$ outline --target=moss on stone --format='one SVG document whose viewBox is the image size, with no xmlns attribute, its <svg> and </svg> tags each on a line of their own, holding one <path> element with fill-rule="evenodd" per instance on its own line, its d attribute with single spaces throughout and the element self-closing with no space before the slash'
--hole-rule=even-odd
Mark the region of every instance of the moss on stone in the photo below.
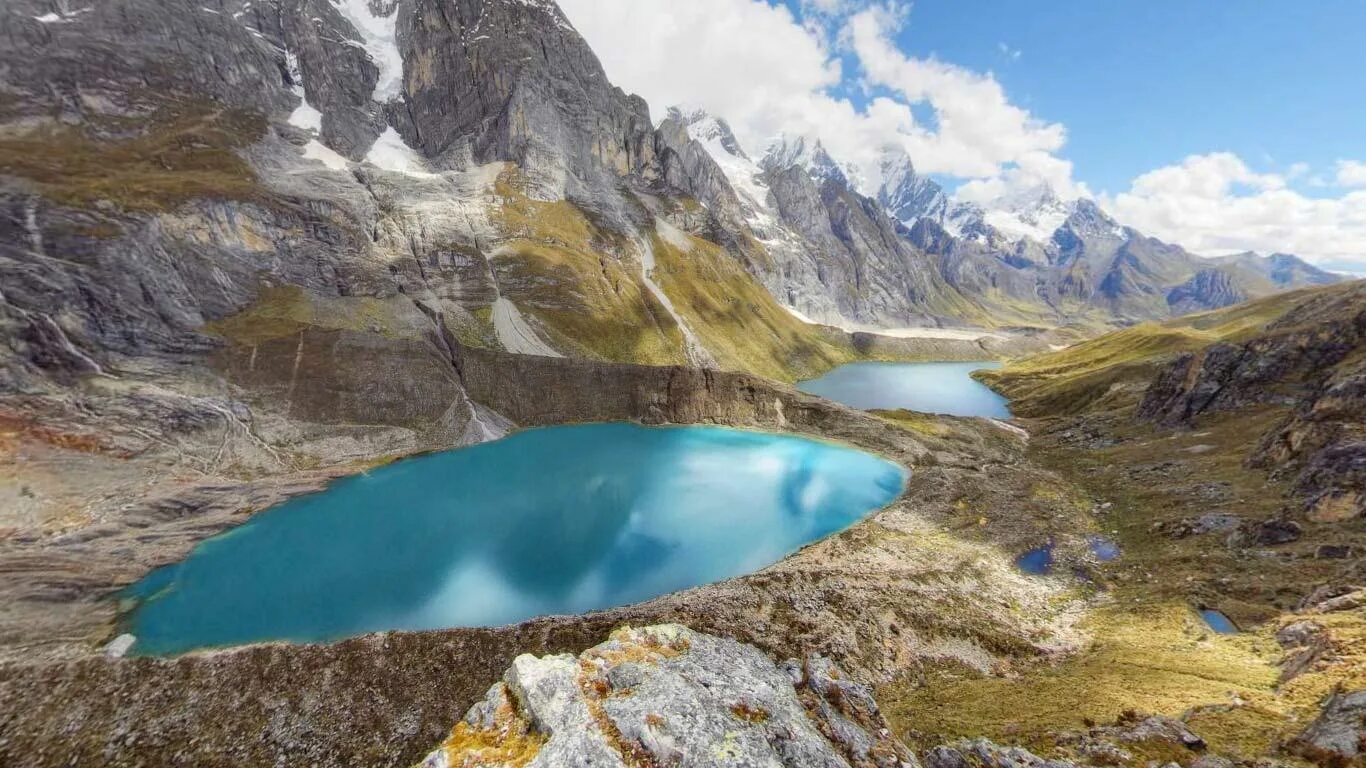
<svg viewBox="0 0 1366 768">
<path fill-rule="evenodd" d="M 637 265 L 627 257 L 631 245 L 622 237 L 598 227 L 583 211 L 566 201 L 537 201 L 525 195 L 517 170 L 509 169 L 500 176 L 495 188 L 500 201 L 494 219 L 506 240 L 491 258 L 501 294 L 533 318 L 551 336 L 556 346 L 598 360 L 652 364 L 676 364 L 684 362 L 682 333 L 667 312 L 640 283 Z"/>
<path fill-rule="evenodd" d="M 852 346 L 842 337 L 798 320 L 776 303 L 770 294 L 719 245 L 688 234 L 686 250 L 655 233 L 651 243 L 656 261 L 655 279 L 716 361 L 725 369 L 747 371 L 786 381 L 810 377 L 857 358 Z"/>
<path fill-rule="evenodd" d="M 264 134 L 265 120 L 258 114 L 221 108 L 202 102 L 166 102 L 132 131 L 109 131 L 102 135 L 91 130 L 62 125 L 47 125 L 20 136 L 0 136 L 0 173 L 29 180 L 38 193 L 56 202 L 76 207 L 89 207 L 104 200 L 128 211 L 164 211 L 195 198 L 252 199 L 261 195 L 254 171 L 235 151 L 256 141 Z"/>
<path fill-rule="evenodd" d="M 401 310 L 409 309 L 408 299 L 401 297 L 385 299 L 369 297 L 321 297 L 313 295 L 296 286 L 264 287 L 254 303 L 238 313 L 206 324 L 203 330 L 238 344 L 249 346 L 295 335 L 309 327 L 375 333 L 392 338 L 410 337 L 416 333 L 416 328 L 401 316 Z"/>
</svg>

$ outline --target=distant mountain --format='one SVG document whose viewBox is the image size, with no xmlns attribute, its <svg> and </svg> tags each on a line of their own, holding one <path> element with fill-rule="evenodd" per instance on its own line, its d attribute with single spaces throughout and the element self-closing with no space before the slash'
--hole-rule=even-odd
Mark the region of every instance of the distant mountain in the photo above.
<svg viewBox="0 0 1366 768">
<path fill-rule="evenodd" d="M 1326 285 L 1341 281 L 1341 276 L 1319 268 L 1291 254 L 1275 253 L 1265 257 L 1253 252 L 1246 252 L 1211 260 L 1226 269 L 1239 270 L 1250 279 L 1257 275 L 1266 279 L 1268 288 L 1278 288 L 1282 289 L 1310 285 Z"/>
<path fill-rule="evenodd" d="M 943 225 L 949 206 L 949 199 L 940 185 L 932 180 L 918 174 L 908 153 L 902 148 L 889 148 L 883 152 L 878 164 L 879 178 L 875 194 L 877 201 L 892 217 L 909 228 L 922 217 Z"/>
<path fill-rule="evenodd" d="M 830 180 L 854 190 L 857 186 L 850 181 L 850 173 L 832 158 L 826 150 L 819 139 L 800 136 L 790 136 L 783 134 L 772 139 L 766 148 L 759 163 L 760 167 L 767 171 L 780 171 L 792 168 L 801 168 L 820 181 Z"/>
<path fill-rule="evenodd" d="M 1207 260 L 1119 224 L 1090 199 L 1065 200 L 1045 184 L 1023 189 L 988 206 L 953 201 L 936 182 L 917 173 L 911 158 L 899 147 L 885 150 L 870 178 L 863 176 L 831 155 L 818 138 L 781 136 L 769 143 L 757 164 L 747 156 L 725 121 L 699 110 L 687 111 L 690 135 L 702 144 L 751 211 L 748 220 L 765 247 L 767 258 L 750 260 L 751 267 L 778 298 L 805 316 L 840 325 L 942 323 L 1047 325 L 1074 322 L 1099 325 L 1137 321 L 1214 308 L 1292 287 L 1336 281 L 1336 277 L 1289 256 L 1265 258 L 1252 254 Z"/>
</svg>

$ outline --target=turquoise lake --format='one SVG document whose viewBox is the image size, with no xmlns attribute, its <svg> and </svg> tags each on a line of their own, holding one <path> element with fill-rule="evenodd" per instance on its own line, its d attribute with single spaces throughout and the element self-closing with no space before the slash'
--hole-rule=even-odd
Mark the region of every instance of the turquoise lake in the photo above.
<svg viewBox="0 0 1366 768">
<path fill-rule="evenodd" d="M 851 448 L 790 436 L 708 427 L 647 428 L 626 423 L 532 429 L 492 443 L 405 460 L 336 482 L 324 491 L 289 501 L 199 545 L 184 562 L 157 570 L 123 594 L 141 602 L 125 619 L 125 630 L 138 637 L 133 653 L 161 655 L 264 640 L 325 641 L 376 631 L 500 625 L 548 614 L 570 614 L 623 605 L 762 569 L 808 543 L 843 529 L 894 500 L 903 488 L 906 473 L 899 465 Z"/>
<path fill-rule="evenodd" d="M 819 378 L 802 382 L 797 385 L 800 390 L 860 409 L 906 409 L 928 413 L 1005 419 L 1011 416 L 1006 399 L 970 377 L 973 371 L 1000 368 L 1000 363 L 982 362 L 890 363 L 861 362 L 841 366 Z"/>
</svg>

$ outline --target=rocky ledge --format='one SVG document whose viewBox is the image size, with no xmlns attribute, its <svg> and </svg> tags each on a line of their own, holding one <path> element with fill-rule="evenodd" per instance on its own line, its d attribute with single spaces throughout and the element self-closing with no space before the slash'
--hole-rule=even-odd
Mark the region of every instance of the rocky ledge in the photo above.
<svg viewBox="0 0 1366 768">
<path fill-rule="evenodd" d="M 868 687 L 849 680 L 838 667 L 820 654 L 776 664 L 752 646 L 696 632 L 675 624 L 639 629 L 623 628 L 613 632 L 609 640 L 577 655 L 519 656 L 481 702 L 474 705 L 444 743 L 423 761 L 422 768 L 451 768 L 455 766 L 510 766 L 751 765 L 835 768 L 887 768 L 916 765 L 915 758 L 891 736 Z"/>
<path fill-rule="evenodd" d="M 587 616 L 550 617 L 501 628 L 378 634 L 325 645 L 267 644 L 170 658 L 103 658 L 98 647 L 114 637 L 112 602 L 100 598 L 154 565 L 181 557 L 194 543 L 246 518 L 240 509 L 246 486 L 255 489 L 250 508 L 259 509 L 286 489 L 314 487 L 322 473 L 284 474 L 177 490 L 156 515 L 133 514 L 101 501 L 101 536 L 38 536 L 0 546 L 0 567 L 13 574 L 3 589 L 22 596 L 0 620 L 0 713 L 0 764 L 45 766 L 78 763 L 196 765 L 410 765 L 434 744 L 519 654 L 578 652 L 622 624 L 679 623 L 744 642 L 782 659 L 819 653 L 868 681 L 885 682 L 927 663 L 952 662 L 986 673 L 1059 652 L 1075 644 L 1066 582 L 1028 578 L 1013 569 L 1010 558 L 1038 535 L 1028 517 L 1077 514 L 1067 505 L 1031 501 L 1011 517 L 977 510 L 1015 509 L 1038 487 L 1058 480 L 1023 457 L 1023 438 L 987 420 L 923 417 L 882 418 L 842 407 L 755 376 L 682 368 L 607 364 L 470 349 L 452 343 L 452 366 L 470 398 L 521 426 L 587 421 L 635 420 L 650 423 L 710 423 L 799 433 L 849 443 L 914 468 L 903 498 L 842 533 L 820 541 L 758 573 Z M 71 578 L 76 561 L 86 566 L 80 581 Z M 120 471 L 141 465 L 134 457 Z"/>
<path fill-rule="evenodd" d="M 777 662 L 752 646 L 673 624 L 614 630 L 608 640 L 577 655 L 517 656 L 502 677 L 422 762 L 419 768 L 572 768 L 594 766 L 768 766 L 775 768 L 1069 768 L 1139 764 L 1137 753 L 1164 755 L 1167 767 L 1232 768 L 1239 763 L 1211 752 L 1205 740 L 1176 718 L 1127 712 L 1112 724 L 1056 734 L 1051 757 L 978 737 L 927 747 L 919 757 L 893 734 L 868 687 L 819 654 Z M 1332 758 L 1357 756 L 1354 725 L 1363 704 L 1362 694 L 1337 695 L 1314 724 L 1296 743 L 1305 754 L 1317 750 Z"/>
<path fill-rule="evenodd" d="M 1184 353 L 1162 369 L 1149 385 L 1136 413 L 1138 418 L 1168 426 L 1191 426 L 1207 415 L 1265 406 L 1289 408 L 1291 414 L 1264 435 L 1248 460 L 1249 465 L 1266 469 L 1276 477 L 1291 479 L 1298 508 L 1287 509 L 1317 522 L 1338 522 L 1366 517 L 1366 439 L 1361 416 L 1366 408 L 1366 283 L 1357 283 L 1336 291 L 1309 295 L 1289 312 L 1246 340 L 1214 344 L 1196 352 Z"/>
</svg>

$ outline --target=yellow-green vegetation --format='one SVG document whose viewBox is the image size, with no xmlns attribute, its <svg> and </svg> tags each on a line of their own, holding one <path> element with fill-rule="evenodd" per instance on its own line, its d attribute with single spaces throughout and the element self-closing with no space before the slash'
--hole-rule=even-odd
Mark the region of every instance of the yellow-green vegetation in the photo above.
<svg viewBox="0 0 1366 768">
<path fill-rule="evenodd" d="M 1276 696 L 1275 642 L 1267 635 L 1218 636 L 1206 628 L 1188 605 L 1168 603 L 1126 608 L 1112 605 L 1092 612 L 1081 624 L 1094 640 L 1090 648 L 1055 666 L 1041 665 L 1008 676 L 988 677 L 950 666 L 931 671 L 923 684 L 910 688 L 899 682 L 879 690 L 879 700 L 893 725 L 914 724 L 912 736 L 926 746 L 961 737 L 982 736 L 1050 752 L 1059 731 L 1084 729 L 1088 723 L 1112 723 L 1127 711 L 1176 715 L 1194 707 L 1205 707 L 1197 731 L 1217 754 L 1252 758 L 1267 753 L 1287 725 L 1287 703 Z M 1135 744 L 1132 750 L 1141 759 L 1171 760 L 1165 746 Z M 1244 727 L 1249 719 L 1263 721 L 1255 728 Z"/>
<path fill-rule="evenodd" d="M 570 349 L 593 359 L 651 364 L 676 364 L 684 362 L 682 333 L 667 311 L 639 281 L 638 266 L 629 260 L 631 244 L 620 236 L 596 225 L 583 211 L 567 201 L 537 201 L 525 195 L 519 173 L 511 167 L 500 176 L 495 187 L 500 202 L 494 218 L 506 239 L 492 259 L 501 294 L 514 302 L 524 314 L 535 318 L 559 348 Z"/>
<path fill-rule="evenodd" d="M 687 234 L 687 249 L 655 234 L 652 243 L 656 260 L 655 278 L 678 311 L 723 368 L 751 372 L 786 381 L 810 377 L 855 358 L 855 352 L 842 335 L 800 321 L 778 305 L 769 293 L 719 245 Z"/>
<path fill-rule="evenodd" d="M 1299 540 L 1275 547 L 1278 556 L 1228 545 L 1229 527 L 1279 516 L 1286 501 L 1287 483 L 1245 463 L 1259 441 L 1287 417 L 1284 406 L 1259 406 L 1203 416 L 1195 429 L 1165 430 L 1133 419 L 1132 409 L 1148 380 L 1175 353 L 1258 336 L 1274 321 L 1300 328 L 1333 316 L 1340 304 L 1353 302 L 1360 285 L 1311 289 L 1161 323 L 1145 324 L 1016 363 L 982 377 L 1013 397 L 1012 408 L 1050 417 L 1033 422 L 1027 458 L 1062 481 L 1032 486 L 1013 517 L 1035 502 L 1060 510 L 1085 502 L 1095 528 L 1114 540 L 1123 553 L 1119 560 L 1091 567 L 1098 589 L 1093 607 L 1080 624 L 1090 644 L 1069 658 L 1026 663 L 995 677 L 943 664 L 919 679 L 889 683 L 880 698 L 893 724 L 924 746 L 960 736 L 983 735 L 1050 754 L 1066 754 L 1073 748 L 1060 734 L 1113 723 L 1130 712 L 1180 717 L 1220 755 L 1251 760 L 1267 756 L 1298 765 L 1282 748 L 1317 715 L 1324 696 L 1336 686 L 1360 688 L 1366 675 L 1366 616 L 1348 611 L 1307 616 L 1297 613 L 1299 601 L 1320 585 L 1351 583 L 1351 563 L 1315 555 L 1320 545 L 1366 547 L 1366 532 L 1345 523 L 1306 524 Z M 1305 618 L 1324 629 L 1323 659 L 1289 680 L 1281 680 L 1286 652 L 1273 638 L 1278 629 Z M 1188 765 L 1194 755 L 1171 744 L 1124 744 L 1140 765 L 1150 761 Z M 1243 632 L 1232 636 L 1213 634 L 1194 611 L 1203 606 L 1228 614 Z M 962 511 L 970 519 L 976 505 L 967 503 Z"/>
<path fill-rule="evenodd" d="M 448 757 L 450 765 L 465 768 L 478 768 L 485 766 L 492 768 L 517 768 L 529 764 L 539 753 L 545 742 L 545 737 L 531 731 L 502 734 L 496 731 L 480 730 L 462 722 L 457 724 L 442 746 Z"/>
<path fill-rule="evenodd" d="M 662 365 L 685 363 L 684 331 L 640 278 L 642 250 L 650 247 L 656 262 L 653 277 L 683 319 L 722 368 L 751 372 L 787 381 L 814 375 L 857 357 L 844 334 L 806 324 L 785 312 L 731 254 L 715 243 L 685 234 L 687 245 L 651 232 L 648 242 L 636 242 L 601 225 L 569 201 L 540 201 L 529 198 L 516 168 L 508 168 L 494 185 L 500 204 L 494 218 L 505 239 L 491 259 L 501 294 L 516 304 L 557 347 L 594 359 Z M 696 203 L 686 200 L 677 203 L 685 207 Z"/>
<path fill-rule="evenodd" d="M 104 132 L 55 124 L 36 128 L 27 134 L 0 137 L 0 173 L 30 180 L 37 192 L 58 203 L 86 208 L 100 201 L 108 201 L 128 211 L 163 211 L 194 198 L 251 199 L 260 193 L 253 170 L 235 151 L 258 140 L 266 126 L 260 115 L 196 102 L 169 102 L 163 105 L 132 129 L 112 128 Z"/>
<path fill-rule="evenodd" d="M 512 692 L 504 686 L 504 695 L 493 713 L 491 729 L 478 728 L 463 722 L 457 724 L 440 747 L 445 754 L 449 765 L 464 768 L 479 768 L 483 766 L 503 768 L 515 768 L 526 765 L 536 757 L 545 744 L 546 736 L 533 730 L 530 726 L 514 709 L 511 698 Z"/>
<path fill-rule="evenodd" d="M 1088 410 L 1116 407 L 1131 403 L 1158 368 L 1179 353 L 1198 350 L 1215 342 L 1244 340 L 1256 334 L 1312 293 L 1313 289 L 1282 294 L 1210 312 L 1191 315 L 1160 322 L 1148 322 L 1075 344 L 1061 350 L 1017 360 L 999 370 L 978 372 L 975 376 L 1011 399 L 1013 412 L 1021 416 L 1076 414 Z"/>
<path fill-rule="evenodd" d="M 308 328 L 369 332 L 393 338 L 412 337 L 419 326 L 403 315 L 416 311 L 407 298 L 400 296 L 383 299 L 367 297 L 316 297 L 297 286 L 265 287 L 255 302 L 241 312 L 205 325 L 204 330 L 238 344 L 249 346 L 295 335 Z"/>
<path fill-rule="evenodd" d="M 950 435 L 952 431 L 942 419 L 930 414 L 900 409 L 898 410 L 877 410 L 872 413 L 903 428 L 922 436 L 943 437 Z"/>
</svg>

